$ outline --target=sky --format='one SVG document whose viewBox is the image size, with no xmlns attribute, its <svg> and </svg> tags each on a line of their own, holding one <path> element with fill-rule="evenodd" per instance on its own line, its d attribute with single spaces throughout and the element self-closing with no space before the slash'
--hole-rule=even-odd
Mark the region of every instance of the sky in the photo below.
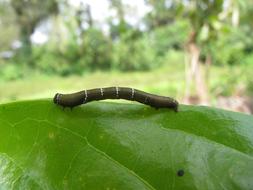
<svg viewBox="0 0 253 190">
<path fill-rule="evenodd" d="M 109 10 L 109 4 L 108 0 L 69 0 L 69 3 L 74 6 L 78 7 L 82 1 L 85 4 L 89 4 L 91 8 L 92 15 L 95 20 L 99 20 L 100 21 L 105 19 L 106 17 L 111 16 L 115 16 L 116 12 L 111 10 Z M 127 16 L 130 22 L 134 23 L 143 16 L 144 16 L 147 11 L 149 11 L 149 7 L 144 4 L 144 0 L 122 0 L 123 4 L 130 6 L 133 10 L 132 15 L 137 18 L 135 19 L 131 18 L 131 21 L 130 18 L 132 16 L 128 15 Z"/>
<path fill-rule="evenodd" d="M 90 5 L 92 17 L 95 22 L 100 26 L 105 33 L 107 33 L 109 29 L 109 27 L 106 23 L 106 19 L 109 17 L 115 17 L 115 22 L 117 22 L 116 13 L 116 11 L 111 9 L 108 0 L 68 0 L 70 5 L 77 8 L 82 3 Z M 144 0 L 122 0 L 123 4 L 127 6 L 128 8 L 127 13 L 125 18 L 128 23 L 134 26 L 138 26 L 141 28 L 143 27 L 140 22 L 141 18 L 151 9 L 146 5 L 145 6 Z M 36 29 L 34 33 L 31 37 L 32 42 L 37 44 L 41 44 L 45 43 L 48 39 L 47 31 L 46 33 L 44 28 L 49 27 L 44 23 Z"/>
</svg>

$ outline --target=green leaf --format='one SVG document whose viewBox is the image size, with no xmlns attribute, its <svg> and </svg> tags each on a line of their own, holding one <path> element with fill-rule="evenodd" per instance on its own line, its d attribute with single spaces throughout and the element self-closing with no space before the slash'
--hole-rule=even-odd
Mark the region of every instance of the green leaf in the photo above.
<svg viewBox="0 0 253 190">
<path fill-rule="evenodd" d="M 155 189 L 159 190 L 176 189 L 253 189 L 253 116 L 206 107 L 188 106 L 180 106 L 178 113 L 168 109 L 161 109 L 157 110 L 140 104 L 126 104 L 99 102 L 87 104 L 70 110 L 54 105 L 51 100 L 28 101 L 0 105 L 0 189 L 86 189 Z M 184 174 L 179 177 L 178 173 Z"/>
</svg>

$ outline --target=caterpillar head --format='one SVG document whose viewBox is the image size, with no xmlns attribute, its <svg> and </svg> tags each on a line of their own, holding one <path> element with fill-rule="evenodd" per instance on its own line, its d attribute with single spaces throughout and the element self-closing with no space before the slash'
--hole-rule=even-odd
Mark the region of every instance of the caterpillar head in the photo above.
<svg viewBox="0 0 253 190">
<path fill-rule="evenodd" d="M 58 93 L 56 93 L 53 99 L 53 101 L 55 104 L 59 104 L 59 102 L 60 94 Z"/>
</svg>

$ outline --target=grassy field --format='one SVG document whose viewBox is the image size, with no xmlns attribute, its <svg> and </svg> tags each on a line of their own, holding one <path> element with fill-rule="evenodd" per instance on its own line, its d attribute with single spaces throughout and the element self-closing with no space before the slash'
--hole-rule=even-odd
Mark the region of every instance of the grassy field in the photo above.
<svg viewBox="0 0 253 190">
<path fill-rule="evenodd" d="M 21 80 L 11 81 L 0 81 L 0 103 L 18 100 L 42 98 L 48 98 L 53 97 L 56 92 L 64 92 L 64 93 L 77 91 L 91 88 L 111 86 L 127 86 L 132 87 L 153 93 L 174 97 L 179 100 L 183 99 L 185 86 L 185 76 L 184 65 L 181 61 L 182 64 L 174 64 L 174 66 L 164 66 L 161 68 L 147 72 L 132 72 L 126 73 L 112 72 L 98 72 L 82 75 L 84 76 L 73 76 L 65 78 L 61 77 L 49 76 L 33 73 Z M 249 93 L 248 89 L 252 88 L 252 82 L 253 70 L 252 66 L 230 66 L 222 67 L 212 66 L 210 73 L 209 87 L 212 103 L 215 104 L 216 97 L 220 95 L 225 96 L 230 96 L 241 91 L 244 93 Z"/>
<path fill-rule="evenodd" d="M 182 89 L 184 89 L 183 84 L 184 73 L 176 71 L 174 72 L 167 68 L 161 68 L 157 70 L 150 72 L 133 72 L 129 73 L 107 72 L 97 72 L 89 74 L 82 76 L 73 76 L 65 78 L 57 77 L 51 77 L 43 75 L 34 75 L 25 79 L 16 81 L 0 82 L 0 101 L 3 102 L 15 100 L 40 98 L 51 97 L 57 92 L 71 92 L 86 89 L 99 87 L 114 86 L 128 86 L 144 90 L 155 93 L 162 94 L 171 95 L 179 97 L 182 92 Z"/>
</svg>

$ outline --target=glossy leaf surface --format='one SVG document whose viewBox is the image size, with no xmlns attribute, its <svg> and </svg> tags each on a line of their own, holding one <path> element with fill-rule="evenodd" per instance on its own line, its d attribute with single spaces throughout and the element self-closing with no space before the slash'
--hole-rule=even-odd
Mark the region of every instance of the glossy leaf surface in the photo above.
<svg viewBox="0 0 253 190">
<path fill-rule="evenodd" d="M 91 103 L 70 110 L 54 105 L 51 100 L 46 100 L 19 102 L 0 105 L 0 189 L 103 189 L 155 189 L 159 190 L 176 189 L 253 189 L 253 116 L 205 107 L 189 106 L 180 106 L 178 114 L 168 109 L 161 109 L 157 110 L 140 104 L 126 104 L 99 102 Z"/>
</svg>

